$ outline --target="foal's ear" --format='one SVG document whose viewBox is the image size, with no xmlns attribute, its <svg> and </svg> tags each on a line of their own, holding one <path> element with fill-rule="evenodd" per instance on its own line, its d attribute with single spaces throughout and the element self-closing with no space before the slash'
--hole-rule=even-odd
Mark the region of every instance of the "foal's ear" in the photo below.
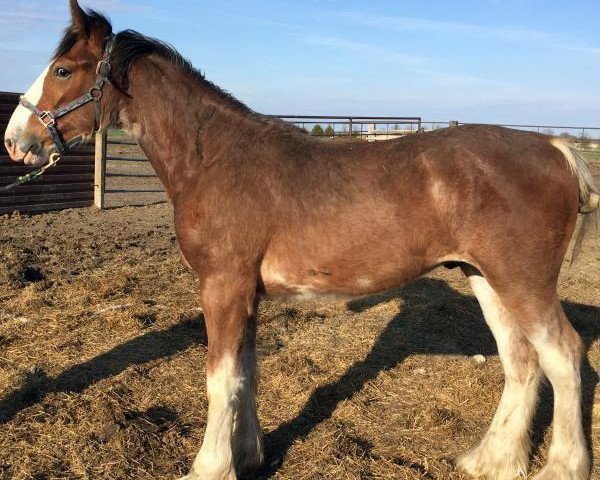
<svg viewBox="0 0 600 480">
<path fill-rule="evenodd" d="M 102 54 L 106 36 L 111 33 L 111 25 L 105 17 L 93 11 L 86 12 L 79 4 L 77 0 L 69 0 L 72 19 L 72 30 L 78 38 L 85 40 L 90 48 L 97 54 Z"/>
<path fill-rule="evenodd" d="M 85 37 L 89 36 L 90 24 L 89 18 L 85 11 L 79 5 L 77 0 L 70 0 L 70 7 L 72 19 L 72 25 L 75 32 Z"/>
</svg>

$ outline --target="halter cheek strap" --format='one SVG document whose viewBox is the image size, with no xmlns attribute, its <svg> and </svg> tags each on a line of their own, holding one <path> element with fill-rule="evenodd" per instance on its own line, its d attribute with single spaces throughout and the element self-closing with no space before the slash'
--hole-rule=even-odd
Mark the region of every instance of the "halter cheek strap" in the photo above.
<svg viewBox="0 0 600 480">
<path fill-rule="evenodd" d="M 100 129 L 100 104 L 103 93 L 103 88 L 107 83 L 110 84 L 109 76 L 111 71 L 110 56 L 112 52 L 114 41 L 114 35 L 111 35 L 107 40 L 102 60 L 97 65 L 96 72 L 97 76 L 95 84 L 85 94 L 74 100 L 49 111 L 41 110 L 22 96 L 19 104 L 28 109 L 37 117 L 47 130 L 57 150 L 60 154 L 64 154 L 74 144 L 78 142 L 77 137 L 68 142 L 64 142 L 56 125 L 57 120 L 67 114 L 93 101 L 96 107 L 95 122 L 95 130 Z"/>
</svg>

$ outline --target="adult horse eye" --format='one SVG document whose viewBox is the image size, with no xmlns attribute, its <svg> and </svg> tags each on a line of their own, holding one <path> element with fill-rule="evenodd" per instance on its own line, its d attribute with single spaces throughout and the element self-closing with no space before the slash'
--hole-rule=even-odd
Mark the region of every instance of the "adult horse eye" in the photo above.
<svg viewBox="0 0 600 480">
<path fill-rule="evenodd" d="M 71 71 L 69 69 L 62 67 L 58 67 L 55 71 L 55 75 L 56 77 L 64 79 L 69 77 L 71 75 Z"/>
</svg>

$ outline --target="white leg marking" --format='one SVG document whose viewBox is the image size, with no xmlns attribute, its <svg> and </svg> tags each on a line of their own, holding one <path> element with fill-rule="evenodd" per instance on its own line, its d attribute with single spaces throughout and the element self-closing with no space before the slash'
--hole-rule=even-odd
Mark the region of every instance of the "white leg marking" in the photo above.
<svg viewBox="0 0 600 480">
<path fill-rule="evenodd" d="M 562 325 L 558 325 L 551 319 L 548 323 L 544 323 L 541 331 L 531 339 L 538 353 L 542 369 L 552 385 L 554 393 L 553 431 L 547 464 L 539 474 L 535 476 L 535 480 L 583 480 L 589 477 L 589 458 L 582 427 L 580 369 L 580 345 L 570 343 L 574 338 L 579 343 L 579 337 L 574 331 L 572 336 Z M 563 315 L 561 311 L 552 315 Z M 547 325 L 552 325 L 552 331 Z M 550 332 L 556 332 L 553 336 Z"/>
<path fill-rule="evenodd" d="M 496 340 L 501 360 L 505 373 L 505 384 L 502 396 L 491 426 L 479 445 L 475 449 L 460 457 L 457 461 L 457 465 L 475 477 L 485 477 L 501 480 L 510 480 L 520 475 L 526 475 L 529 461 L 530 444 L 529 439 L 529 428 L 536 404 L 539 379 L 539 374 L 532 347 L 521 334 L 495 292 L 482 276 L 472 275 L 469 279 L 474 292 L 479 301 L 486 320 Z"/>
<path fill-rule="evenodd" d="M 241 388 L 241 379 L 231 357 L 224 357 L 215 371 L 207 377 L 207 389 L 209 404 L 207 425 L 202 446 L 195 460 L 190 473 L 187 478 L 195 480 L 236 480 L 236 475 L 233 463 L 233 457 L 231 445 L 235 410 L 238 400 L 237 396 Z"/>
</svg>

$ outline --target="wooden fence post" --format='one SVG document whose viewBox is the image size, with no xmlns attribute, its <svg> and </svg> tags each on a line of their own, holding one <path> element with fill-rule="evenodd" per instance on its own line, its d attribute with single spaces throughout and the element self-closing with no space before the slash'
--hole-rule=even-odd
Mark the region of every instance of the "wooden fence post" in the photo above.
<svg viewBox="0 0 600 480">
<path fill-rule="evenodd" d="M 96 133 L 95 142 L 95 165 L 94 188 L 94 204 L 97 208 L 102 209 L 104 208 L 106 165 L 107 135 L 106 131 L 100 133 Z"/>
</svg>

